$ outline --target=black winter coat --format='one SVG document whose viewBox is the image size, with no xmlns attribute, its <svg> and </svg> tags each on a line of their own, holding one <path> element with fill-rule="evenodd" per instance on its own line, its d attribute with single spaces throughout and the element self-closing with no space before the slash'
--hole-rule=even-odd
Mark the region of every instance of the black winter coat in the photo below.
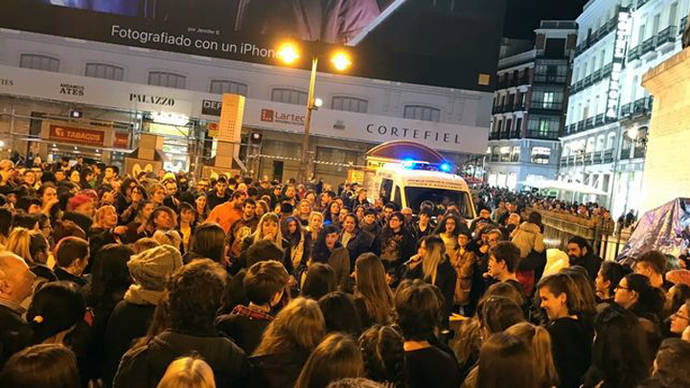
<svg viewBox="0 0 690 388">
<path fill-rule="evenodd" d="M 149 344 L 127 352 L 121 362 L 113 383 L 114 388 L 145 388 L 156 387 L 171 362 L 178 358 L 196 353 L 210 365 L 214 372 L 216 387 L 239 387 L 245 385 L 247 370 L 247 363 L 245 353 L 227 337 L 220 336 L 216 333 L 208 333 L 204 336 L 195 336 L 184 334 L 170 330 L 166 331 L 155 337 Z"/>
</svg>

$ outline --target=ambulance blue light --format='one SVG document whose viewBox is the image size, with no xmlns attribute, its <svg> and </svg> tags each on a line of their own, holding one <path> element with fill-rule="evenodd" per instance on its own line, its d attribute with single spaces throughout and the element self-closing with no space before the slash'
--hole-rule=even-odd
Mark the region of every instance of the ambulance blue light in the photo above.
<svg viewBox="0 0 690 388">
<path fill-rule="evenodd" d="M 441 171 L 448 172 L 452 171 L 451 170 L 451 165 L 447 163 L 444 163 L 440 165 L 440 167 Z"/>
</svg>

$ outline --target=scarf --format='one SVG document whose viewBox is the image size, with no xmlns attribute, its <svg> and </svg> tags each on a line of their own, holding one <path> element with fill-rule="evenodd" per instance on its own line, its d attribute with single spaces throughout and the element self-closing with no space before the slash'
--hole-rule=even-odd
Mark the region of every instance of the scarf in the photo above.
<svg viewBox="0 0 690 388">
<path fill-rule="evenodd" d="M 145 290 L 142 286 L 136 284 L 132 284 L 126 292 L 124 298 L 124 300 L 130 303 L 140 305 L 157 305 L 159 301 L 163 296 L 164 291 Z"/>
</svg>

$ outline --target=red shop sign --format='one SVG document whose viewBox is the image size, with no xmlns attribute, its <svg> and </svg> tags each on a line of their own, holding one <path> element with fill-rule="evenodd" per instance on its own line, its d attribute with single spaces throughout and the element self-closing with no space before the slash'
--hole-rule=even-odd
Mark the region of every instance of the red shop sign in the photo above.
<svg viewBox="0 0 690 388">
<path fill-rule="evenodd" d="M 62 125 L 51 125 L 50 128 L 49 138 L 52 140 L 63 141 L 73 143 L 98 146 L 103 146 L 105 135 L 103 131 L 79 128 L 60 126 Z"/>
<path fill-rule="evenodd" d="M 127 133 L 117 133 L 116 131 L 113 144 L 114 149 L 115 148 L 124 149 L 128 149 L 129 147 L 129 134 Z"/>
</svg>

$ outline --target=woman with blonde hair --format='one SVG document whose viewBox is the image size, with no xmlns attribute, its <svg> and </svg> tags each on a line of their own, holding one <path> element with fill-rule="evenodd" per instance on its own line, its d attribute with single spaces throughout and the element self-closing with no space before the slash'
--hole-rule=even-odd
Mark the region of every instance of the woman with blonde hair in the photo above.
<svg viewBox="0 0 690 388">
<path fill-rule="evenodd" d="M 558 376 L 554 362 L 551 349 L 551 337 L 547 330 L 541 326 L 536 326 L 526 322 L 520 322 L 510 327 L 504 331 L 505 334 L 514 336 L 520 339 L 528 345 L 535 369 L 534 374 L 536 383 L 535 387 L 542 388 L 549 388 L 559 385 Z"/>
<path fill-rule="evenodd" d="M 31 232 L 30 230 L 22 227 L 17 227 L 12 230 L 7 240 L 6 249 L 7 250 L 14 253 L 24 259 L 27 264 L 31 266 L 33 261 L 30 250 Z"/>
<path fill-rule="evenodd" d="M 316 348 L 325 334 L 325 320 L 317 302 L 313 300 L 299 297 L 293 300 L 277 314 L 275 318 L 266 329 L 258 346 L 249 360 L 256 372 L 252 378 L 253 382 L 252 386 L 273 387 L 280 388 L 294 385 L 304 365 L 312 351 Z"/>
<path fill-rule="evenodd" d="M 444 299 L 444 306 L 443 313 L 446 318 L 450 316 L 453 309 L 457 274 L 446 254 L 446 246 L 443 239 L 436 235 L 432 235 L 422 238 L 418 246 L 418 253 L 410 258 L 410 259 L 405 265 L 405 269 L 402 277 L 409 279 L 420 279 L 430 284 L 437 286 L 443 295 Z"/>
<path fill-rule="evenodd" d="M 364 364 L 362 354 L 359 346 L 352 338 L 347 335 L 340 333 L 334 333 L 325 338 L 316 348 L 312 353 L 304 366 L 296 383 L 294 388 L 325 388 L 331 382 L 344 378 L 351 378 L 362 377 L 364 374 Z"/>
<path fill-rule="evenodd" d="M 213 371 L 209 365 L 203 360 L 196 356 L 179 358 L 170 363 L 157 387 L 160 388 L 216 388 Z"/>
<path fill-rule="evenodd" d="M 382 261 L 377 256 L 372 253 L 366 253 L 359 256 L 355 262 L 354 278 L 356 283 L 354 292 L 355 304 L 359 311 L 363 327 L 368 327 L 374 324 L 387 325 L 393 321 L 393 295 L 386 281 L 385 272 Z"/>
</svg>

